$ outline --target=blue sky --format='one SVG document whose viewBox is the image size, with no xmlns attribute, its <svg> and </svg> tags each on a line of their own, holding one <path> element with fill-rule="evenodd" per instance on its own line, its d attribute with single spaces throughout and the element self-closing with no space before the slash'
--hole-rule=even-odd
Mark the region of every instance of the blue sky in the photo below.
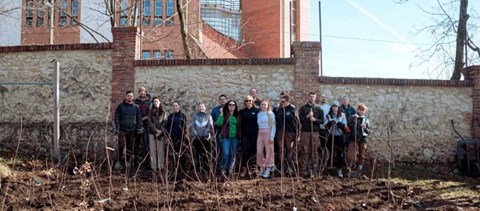
<svg viewBox="0 0 480 211">
<path fill-rule="evenodd" d="M 397 4 L 392 0 L 321 0 L 322 9 L 323 75 L 331 76 L 371 77 L 394 78 L 415 78 L 448 79 L 446 75 L 428 74 L 437 61 L 432 61 L 428 64 L 418 65 L 421 61 L 415 57 L 420 49 L 424 49 L 431 44 L 431 38 L 426 34 L 414 35 L 417 29 L 432 23 L 432 16 L 422 11 L 420 7 L 430 11 L 435 11 L 436 0 L 411 0 L 403 4 Z M 312 21 L 311 40 L 319 41 L 318 21 Z M 318 20 L 318 0 L 311 0 L 312 20 Z M 479 11 L 479 3 L 475 1 L 469 1 L 469 8 Z"/>
</svg>

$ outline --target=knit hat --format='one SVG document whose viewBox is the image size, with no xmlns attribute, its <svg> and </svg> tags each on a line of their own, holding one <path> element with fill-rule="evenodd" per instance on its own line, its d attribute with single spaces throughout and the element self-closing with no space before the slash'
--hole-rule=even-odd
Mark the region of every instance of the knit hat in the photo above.
<svg viewBox="0 0 480 211">
<path fill-rule="evenodd" d="M 339 106 L 339 102 L 337 101 L 333 101 L 331 104 L 331 106 L 337 106 L 338 107 Z"/>
</svg>

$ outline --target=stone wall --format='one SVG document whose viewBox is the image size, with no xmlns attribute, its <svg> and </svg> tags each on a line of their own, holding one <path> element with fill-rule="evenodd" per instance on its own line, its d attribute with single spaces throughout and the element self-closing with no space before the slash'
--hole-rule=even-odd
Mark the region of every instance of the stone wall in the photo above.
<svg viewBox="0 0 480 211">
<path fill-rule="evenodd" d="M 367 114 L 370 119 L 373 130 L 369 146 L 371 158 L 376 155 L 381 159 L 389 159 L 392 153 L 396 161 L 428 162 L 453 162 L 456 142 L 459 138 L 453 131 L 450 120 L 454 120 L 456 128 L 462 136 L 470 136 L 470 118 L 472 110 L 472 87 L 419 86 L 372 85 L 354 84 L 319 84 L 319 91 L 326 94 L 329 103 L 334 100 L 341 102 L 342 96 L 348 96 L 352 106 L 356 106 L 359 102 L 366 103 L 369 108 Z M 391 140 L 391 151 L 388 145 Z"/>
<path fill-rule="evenodd" d="M 293 90 L 293 65 L 285 64 L 277 65 L 203 65 L 193 66 L 189 65 L 171 66 L 137 66 L 135 70 L 135 90 L 142 86 L 146 87 L 149 92 L 153 96 L 159 96 L 162 104 L 166 106 L 167 111 L 171 111 L 171 103 L 176 100 L 180 102 L 182 110 L 189 116 L 195 111 L 195 106 L 197 102 L 201 101 L 205 103 L 208 111 L 218 105 L 218 96 L 223 93 L 230 99 L 236 100 L 239 105 L 243 103 L 243 99 L 249 92 L 250 88 L 256 88 L 259 99 L 270 99 L 279 102 L 279 92 L 287 90 L 288 91 Z"/>
</svg>

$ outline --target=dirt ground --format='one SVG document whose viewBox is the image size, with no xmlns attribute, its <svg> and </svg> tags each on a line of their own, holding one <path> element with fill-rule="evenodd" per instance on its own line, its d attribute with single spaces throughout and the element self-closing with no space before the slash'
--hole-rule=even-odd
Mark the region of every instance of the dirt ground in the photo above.
<svg viewBox="0 0 480 211">
<path fill-rule="evenodd" d="M 2 168 L 0 210 L 296 210 L 348 210 L 480 210 L 480 179 L 459 176 L 454 168 L 446 166 L 427 167 L 427 165 L 397 163 L 394 167 L 385 163 L 377 163 L 364 170 L 362 175 L 356 178 L 339 178 L 328 175 L 328 170 L 321 176 L 305 179 L 298 177 L 274 177 L 270 179 L 251 178 L 247 179 L 239 179 L 234 176 L 227 180 L 214 177 L 211 181 L 201 182 L 194 178 L 165 182 L 152 171 L 144 170 L 134 171 L 128 176 L 120 172 L 108 172 L 105 163 L 95 165 L 89 164 L 79 166 L 74 170 L 70 167 L 51 168 L 44 162 L 37 160 L 12 163 L 3 159 L 3 163 L 8 163 L 9 169 L 16 169 L 10 175 Z M 388 172 L 388 166 L 391 166 L 390 178 Z"/>
</svg>

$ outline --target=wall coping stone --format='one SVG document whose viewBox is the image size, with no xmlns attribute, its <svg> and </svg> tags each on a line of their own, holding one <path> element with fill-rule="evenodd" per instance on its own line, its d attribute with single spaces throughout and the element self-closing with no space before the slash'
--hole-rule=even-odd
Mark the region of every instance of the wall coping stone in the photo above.
<svg viewBox="0 0 480 211">
<path fill-rule="evenodd" d="M 405 86 L 428 86 L 451 87 L 473 87 L 474 85 L 473 81 L 441 80 L 417 79 L 405 79 L 383 78 L 366 78 L 344 77 L 337 77 L 319 76 L 318 81 L 324 84 L 353 84 L 376 85 L 382 85 Z"/>
<path fill-rule="evenodd" d="M 76 50 L 94 50 L 113 49 L 113 43 L 81 43 L 77 44 L 69 44 L 47 45 L 34 45 L 12 46 L 0 46 L 0 52 L 24 52 L 39 51 L 43 51 Z"/>
<path fill-rule="evenodd" d="M 184 59 L 162 60 L 135 60 L 134 63 L 135 66 L 166 66 L 187 65 L 268 65 L 291 64 L 295 64 L 295 58 L 253 58 L 251 59 Z"/>
</svg>

